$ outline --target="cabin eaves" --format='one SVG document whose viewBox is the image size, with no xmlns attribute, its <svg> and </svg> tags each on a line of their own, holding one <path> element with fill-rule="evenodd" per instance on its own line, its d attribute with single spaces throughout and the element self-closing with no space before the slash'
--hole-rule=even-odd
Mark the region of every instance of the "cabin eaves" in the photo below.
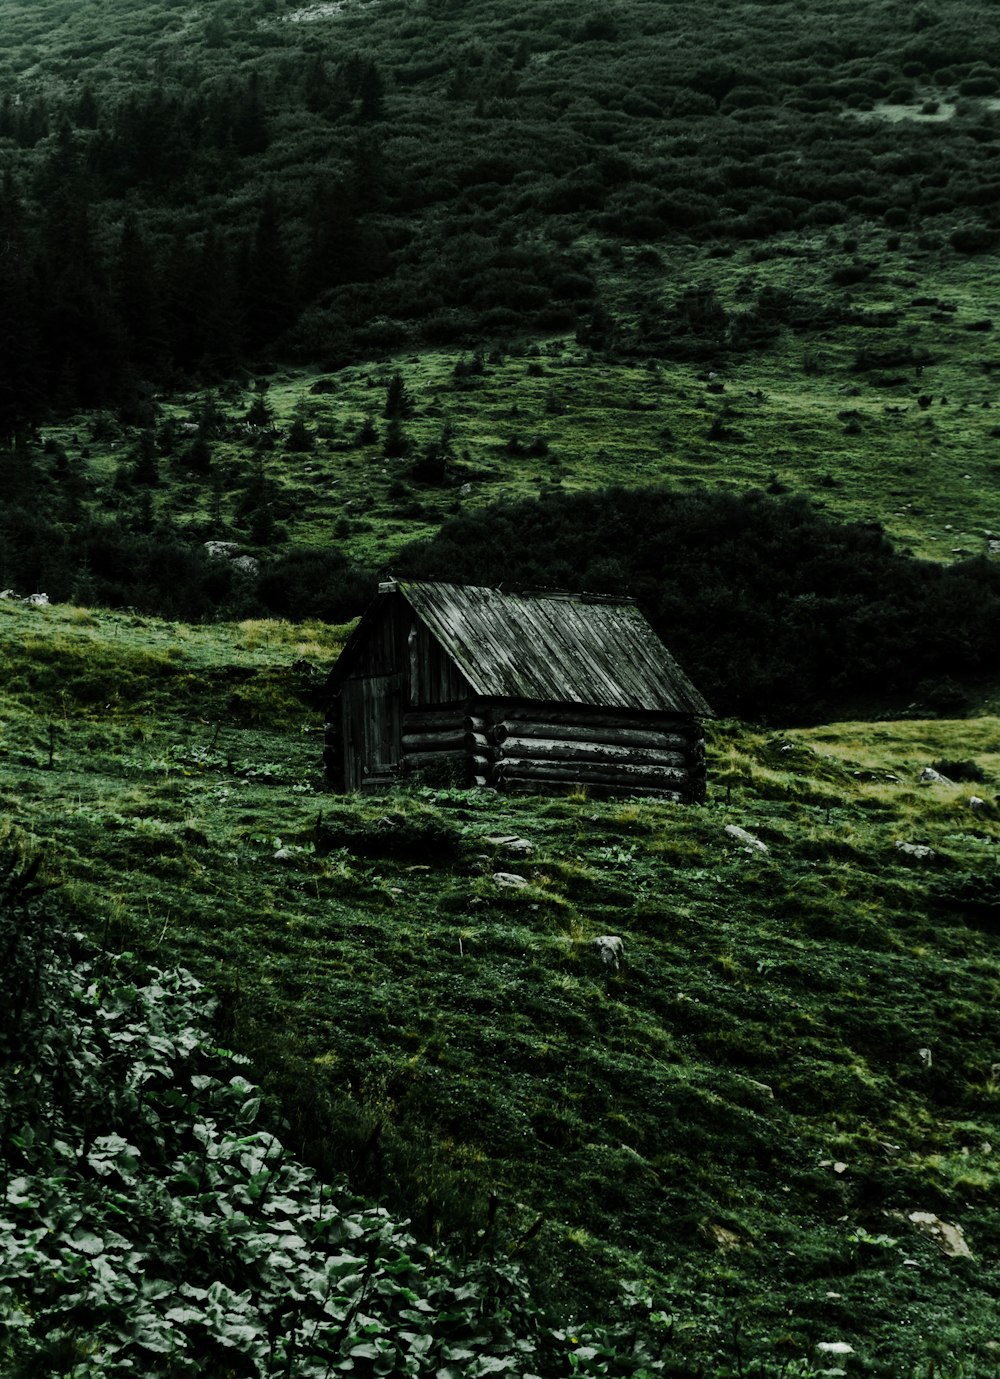
<svg viewBox="0 0 1000 1379">
<path fill-rule="evenodd" d="M 459 669 L 475 695 L 665 713 L 711 716 L 711 709 L 674 660 L 633 601 L 540 593 L 516 593 L 487 588 L 435 583 L 401 581 L 388 587 L 370 611 L 375 615 L 380 599 L 401 595 Z M 350 674 L 353 648 L 348 644 L 335 673 L 336 680 Z"/>
</svg>

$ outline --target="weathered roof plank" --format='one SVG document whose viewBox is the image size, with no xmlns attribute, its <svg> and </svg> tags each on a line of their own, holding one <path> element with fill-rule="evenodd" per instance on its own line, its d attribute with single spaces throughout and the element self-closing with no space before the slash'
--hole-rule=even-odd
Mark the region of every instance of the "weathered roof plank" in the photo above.
<svg viewBox="0 0 1000 1379">
<path fill-rule="evenodd" d="M 660 641 L 634 603 L 559 595 L 509 593 L 487 588 L 402 581 L 396 587 L 463 672 L 476 693 L 489 696 L 578 703 L 583 705 L 709 715 L 712 711 Z"/>
</svg>

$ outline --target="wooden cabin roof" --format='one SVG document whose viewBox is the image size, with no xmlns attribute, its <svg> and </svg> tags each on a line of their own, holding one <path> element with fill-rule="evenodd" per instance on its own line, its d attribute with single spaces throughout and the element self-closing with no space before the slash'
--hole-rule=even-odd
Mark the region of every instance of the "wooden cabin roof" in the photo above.
<svg viewBox="0 0 1000 1379">
<path fill-rule="evenodd" d="M 474 692 L 478 695 L 707 716 L 712 712 L 632 601 L 538 592 L 514 593 L 488 588 L 448 584 L 402 581 L 386 586 L 354 635 L 363 635 L 364 624 L 383 598 L 402 597 L 458 666 Z M 350 670 L 348 665 L 335 667 L 332 680 L 344 679 Z"/>
</svg>

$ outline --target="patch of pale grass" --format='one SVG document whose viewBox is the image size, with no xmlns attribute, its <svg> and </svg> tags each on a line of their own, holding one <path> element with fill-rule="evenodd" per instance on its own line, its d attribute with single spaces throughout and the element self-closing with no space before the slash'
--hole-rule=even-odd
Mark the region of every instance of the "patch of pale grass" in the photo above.
<svg viewBox="0 0 1000 1379">
<path fill-rule="evenodd" d="M 308 659 L 312 656 L 328 657 L 339 652 L 356 623 L 330 624 L 314 619 L 296 623 L 280 619 L 248 619 L 239 623 L 237 629 L 244 649 L 250 651 L 275 648 L 293 652 L 296 656 Z"/>
<path fill-rule="evenodd" d="M 787 735 L 819 753 L 853 768 L 888 771 L 899 776 L 904 784 L 913 782 L 923 769 L 938 760 L 974 760 L 987 772 L 1000 772 L 1000 717 L 983 716 L 978 718 L 958 719 L 902 720 L 884 723 L 845 722 L 816 728 L 795 730 Z"/>
</svg>

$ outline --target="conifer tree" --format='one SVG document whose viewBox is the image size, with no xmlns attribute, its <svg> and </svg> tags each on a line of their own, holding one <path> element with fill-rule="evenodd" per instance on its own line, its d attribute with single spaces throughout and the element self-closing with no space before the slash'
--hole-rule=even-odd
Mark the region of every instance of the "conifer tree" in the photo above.
<svg viewBox="0 0 1000 1379">
<path fill-rule="evenodd" d="M 269 188 L 262 200 L 252 240 L 247 247 L 240 293 L 246 344 L 250 350 L 256 350 L 274 341 L 294 318 L 292 283 L 293 275 L 277 201 L 273 191 Z"/>
<path fill-rule="evenodd" d="M 384 118 L 384 83 L 381 73 L 373 60 L 369 60 L 362 69 L 359 82 L 359 103 L 357 115 L 359 123 L 371 123 L 379 121 Z"/>
<path fill-rule="evenodd" d="M 388 382 L 383 415 L 387 418 L 394 418 L 401 419 L 410 417 L 413 413 L 413 402 L 406 385 L 405 380 L 401 372 L 397 370 L 393 374 Z"/>
<path fill-rule="evenodd" d="M 134 212 L 128 212 L 123 224 L 113 271 L 113 295 L 115 311 L 125 333 L 129 359 L 136 372 L 145 377 L 151 377 L 162 363 L 165 347 L 160 284 L 153 258 Z"/>
</svg>

